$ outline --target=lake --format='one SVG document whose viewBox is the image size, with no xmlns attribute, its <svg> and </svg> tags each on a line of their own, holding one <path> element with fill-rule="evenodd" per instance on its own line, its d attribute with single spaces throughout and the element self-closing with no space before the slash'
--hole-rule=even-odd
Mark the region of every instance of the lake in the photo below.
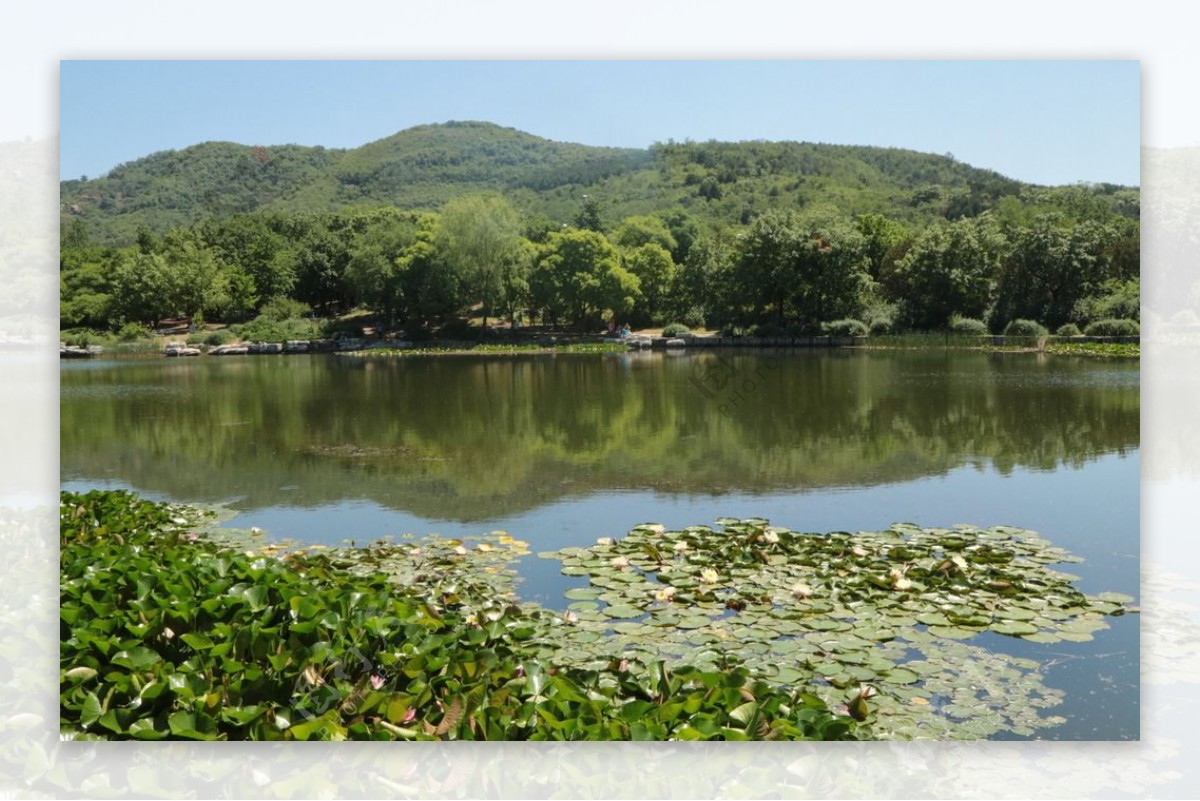
<svg viewBox="0 0 1200 801">
<path fill-rule="evenodd" d="M 238 513 L 232 525 L 263 527 L 271 536 L 331 545 L 410 533 L 467 536 L 500 529 L 529 542 L 533 553 L 518 564 L 523 597 L 558 609 L 573 580 L 535 553 L 622 535 L 637 523 L 658 522 L 672 528 L 711 523 L 719 517 L 761 517 L 799 531 L 880 530 L 893 523 L 1009 525 L 1030 529 L 1087 560 L 1070 568 L 1083 591 L 1139 594 L 1139 367 L 1131 362 L 1019 353 L 822 350 L 776 352 L 729 349 L 710 352 L 360 358 L 326 355 L 77 361 L 61 364 L 61 477 L 64 489 L 131 488 L 153 499 L 226 504 Z M 1068 722 L 1039 736 L 1064 739 L 1129 739 L 1138 737 L 1138 615 L 1125 615 L 1087 643 L 1038 644 L 987 633 L 980 641 L 987 648 L 1044 662 L 1046 685 L 1067 690 L 1067 700 L 1053 711 Z"/>
</svg>

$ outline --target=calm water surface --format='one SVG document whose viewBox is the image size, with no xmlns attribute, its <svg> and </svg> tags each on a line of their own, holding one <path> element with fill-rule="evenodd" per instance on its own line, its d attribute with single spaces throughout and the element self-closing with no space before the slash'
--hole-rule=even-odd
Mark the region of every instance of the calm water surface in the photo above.
<svg viewBox="0 0 1200 801">
<path fill-rule="evenodd" d="M 365 359 L 317 356 L 66 362 L 61 367 L 61 476 L 65 488 L 124 487 L 161 500 L 226 503 L 239 512 L 235 525 L 263 527 L 273 536 L 333 544 L 411 533 L 462 536 L 502 529 L 530 542 L 533 552 L 618 536 L 642 521 L 681 527 L 728 516 L 758 516 L 804 531 L 875 530 L 900 521 L 929 526 L 1006 524 L 1030 528 L 1088 560 L 1070 568 L 1086 592 L 1113 590 L 1138 596 L 1139 502 L 1139 379 L 1138 364 L 1013 353 L 803 351 L 782 354 L 727 351 L 715 353 Z M 976 643 L 1049 662 L 1046 683 L 1068 689 L 1068 702 L 1054 710 L 1071 721 L 1046 735 L 1083 740 L 1137 737 L 1138 616 L 1128 614 L 1090 643 L 1039 645 L 996 636 Z M 557 563 L 530 556 L 520 566 L 525 597 L 558 608 L 569 579 L 558 574 Z"/>
</svg>

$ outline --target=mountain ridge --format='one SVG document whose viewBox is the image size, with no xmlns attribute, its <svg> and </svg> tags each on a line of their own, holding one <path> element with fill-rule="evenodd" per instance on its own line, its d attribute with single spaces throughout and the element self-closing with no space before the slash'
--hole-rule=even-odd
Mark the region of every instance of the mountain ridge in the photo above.
<svg viewBox="0 0 1200 801">
<path fill-rule="evenodd" d="M 352 149 L 290 144 L 266 146 L 207 140 L 178 150 L 159 151 L 117 166 L 101 177 L 60 182 L 62 226 L 80 220 L 94 241 L 128 245 L 142 228 L 155 234 L 211 219 L 255 212 L 320 213 L 356 206 L 392 205 L 433 211 L 452 198 L 477 192 L 500 192 L 527 214 L 564 222 L 572 218 L 584 193 L 601 203 L 611 218 L 683 208 L 716 225 L 738 224 L 769 206 L 799 207 L 818 202 L 833 203 L 849 213 L 879 213 L 912 221 L 935 217 L 971 216 L 993 206 L 1000 198 L 1038 187 L 941 155 L 877 146 L 761 140 L 656 143 L 645 149 L 602 147 L 553 140 L 485 121 L 453 121 L 416 125 Z M 1102 185 L 1110 193 L 1132 188 Z"/>
</svg>

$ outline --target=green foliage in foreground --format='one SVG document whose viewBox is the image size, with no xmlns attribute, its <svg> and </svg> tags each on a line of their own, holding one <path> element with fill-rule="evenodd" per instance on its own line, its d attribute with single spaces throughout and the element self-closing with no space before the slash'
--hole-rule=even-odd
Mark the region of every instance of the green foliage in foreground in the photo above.
<svg viewBox="0 0 1200 801">
<path fill-rule="evenodd" d="M 770 686 L 732 663 L 710 670 L 618 659 L 597 669 L 558 667 L 526 645 L 564 622 L 541 608 L 518 606 L 488 583 L 495 570 L 462 568 L 499 550 L 483 543 L 470 551 L 454 540 L 423 546 L 385 545 L 345 552 L 252 551 L 190 533 L 203 522 L 193 509 L 148 502 L 124 492 L 62 493 L 60 515 L 60 726 L 68 736 L 116 739 L 381 739 L 851 739 L 856 723 L 833 713 L 813 694 Z M 862 699 L 854 698 L 852 711 L 863 717 Z"/>
</svg>

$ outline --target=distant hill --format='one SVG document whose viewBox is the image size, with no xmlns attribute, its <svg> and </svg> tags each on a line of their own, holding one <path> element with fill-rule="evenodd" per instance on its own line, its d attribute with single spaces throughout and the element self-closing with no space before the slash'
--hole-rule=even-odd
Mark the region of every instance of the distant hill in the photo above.
<svg viewBox="0 0 1200 801">
<path fill-rule="evenodd" d="M 61 182 L 62 226 L 79 219 L 94 242 L 129 244 L 142 226 L 156 233 L 208 219 L 262 210 L 287 213 L 328 211 L 350 206 L 392 205 L 433 210 L 456 196 L 488 190 L 506 194 L 524 213 L 559 221 L 572 220 L 586 194 L 600 203 L 605 220 L 611 224 L 628 215 L 682 209 L 713 223 L 737 225 L 768 206 L 799 206 L 830 201 L 849 213 L 876 212 L 911 220 L 976 214 L 1030 186 L 951 158 L 901 149 L 788 142 L 671 142 L 644 149 L 608 148 L 557 142 L 482 121 L 417 126 L 349 151 L 292 145 L 258 146 L 209 141 L 177 151 L 164 151 L 118 166 L 101 178 Z"/>
</svg>

